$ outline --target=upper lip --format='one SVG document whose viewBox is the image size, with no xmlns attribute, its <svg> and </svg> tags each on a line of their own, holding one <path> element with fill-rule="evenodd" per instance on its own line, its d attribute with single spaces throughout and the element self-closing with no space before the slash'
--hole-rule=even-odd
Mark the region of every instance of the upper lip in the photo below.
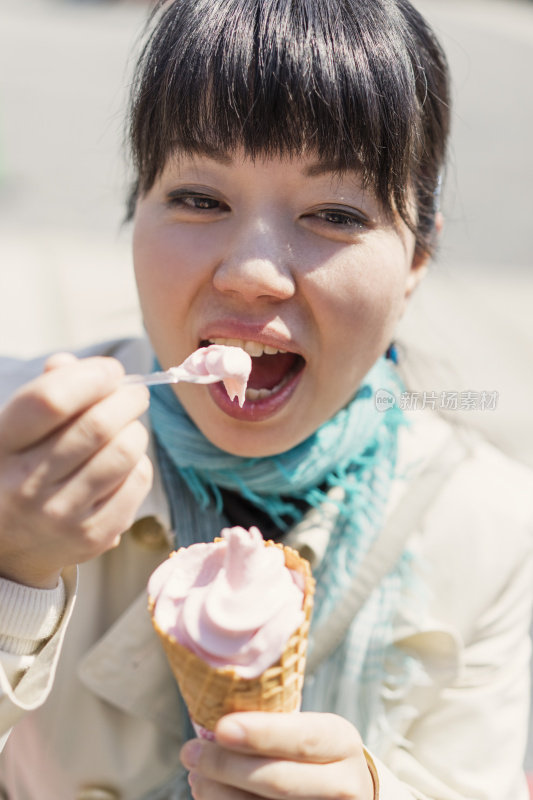
<svg viewBox="0 0 533 800">
<path fill-rule="evenodd" d="M 207 326 L 202 332 L 200 336 L 200 341 L 211 340 L 217 338 L 223 338 L 257 342 L 263 345 L 272 347 L 294 353 L 303 356 L 301 348 L 289 337 L 280 332 L 258 324 L 227 322 L 222 322 Z"/>
</svg>

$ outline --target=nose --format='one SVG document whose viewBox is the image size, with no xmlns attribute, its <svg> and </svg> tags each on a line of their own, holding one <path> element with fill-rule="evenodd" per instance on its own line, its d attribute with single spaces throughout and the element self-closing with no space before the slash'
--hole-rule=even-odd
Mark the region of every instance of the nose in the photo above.
<svg viewBox="0 0 533 800">
<path fill-rule="evenodd" d="M 288 300 L 295 294 L 296 286 L 293 271 L 293 260 L 289 241 L 275 227 L 257 220 L 252 226 L 243 227 L 230 238 L 223 257 L 218 264 L 213 277 L 213 285 L 219 292 L 241 296 L 247 303 L 261 299 L 275 301 Z"/>
</svg>

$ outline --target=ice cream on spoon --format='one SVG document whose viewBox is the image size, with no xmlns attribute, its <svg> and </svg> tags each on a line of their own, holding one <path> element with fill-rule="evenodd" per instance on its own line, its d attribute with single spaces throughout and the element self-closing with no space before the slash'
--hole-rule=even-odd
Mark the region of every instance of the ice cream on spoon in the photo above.
<svg viewBox="0 0 533 800">
<path fill-rule="evenodd" d="M 172 367 L 165 371 L 155 372 L 145 375 L 129 375 L 124 378 L 126 383 L 142 383 L 147 386 L 159 384 L 176 383 L 183 381 L 193 383 L 203 384 L 216 383 L 222 381 L 231 400 L 237 398 L 239 405 L 243 406 L 245 398 L 246 389 L 252 367 L 251 356 L 240 347 L 214 344 L 197 349 L 178 366 Z"/>
</svg>

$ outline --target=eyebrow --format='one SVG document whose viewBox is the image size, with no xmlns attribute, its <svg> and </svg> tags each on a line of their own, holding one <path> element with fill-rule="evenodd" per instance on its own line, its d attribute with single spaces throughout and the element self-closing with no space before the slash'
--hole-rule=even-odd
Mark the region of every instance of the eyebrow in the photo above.
<svg viewBox="0 0 533 800">
<path fill-rule="evenodd" d="M 203 152 L 198 153 L 207 157 L 212 160 L 225 166 L 229 166 L 234 163 L 234 159 L 228 154 L 224 152 L 207 149 Z"/>
<path fill-rule="evenodd" d="M 207 158 L 217 163 L 227 166 L 233 165 L 233 158 L 228 154 L 222 151 L 221 151 L 205 147 L 203 148 L 199 148 L 189 151 L 183 151 L 179 149 L 175 152 L 173 157 L 179 162 L 182 157 L 189 158 L 200 157 Z"/>
<path fill-rule="evenodd" d="M 318 161 L 308 166 L 303 170 L 303 174 L 308 177 L 317 177 L 327 173 L 341 172 L 341 170 L 338 163 L 333 161 Z"/>
<path fill-rule="evenodd" d="M 321 175 L 335 173 L 339 175 L 348 172 L 357 172 L 362 166 L 357 162 L 350 167 L 341 167 L 338 161 L 330 159 L 326 159 L 317 161 L 308 165 L 302 170 L 302 174 L 307 177 L 320 177 Z M 234 162 L 234 158 L 226 152 L 208 148 L 196 151 L 192 155 L 197 155 L 209 158 L 211 160 L 224 166 L 231 166 Z"/>
</svg>

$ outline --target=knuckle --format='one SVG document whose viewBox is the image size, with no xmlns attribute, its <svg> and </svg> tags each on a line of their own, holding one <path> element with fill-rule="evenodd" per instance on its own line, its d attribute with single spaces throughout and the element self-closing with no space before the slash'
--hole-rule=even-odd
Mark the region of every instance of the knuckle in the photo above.
<svg viewBox="0 0 533 800">
<path fill-rule="evenodd" d="M 345 736 L 345 740 L 348 746 L 352 753 L 358 754 L 362 754 L 363 750 L 363 741 L 361 735 L 355 727 L 347 722 Z"/>
<path fill-rule="evenodd" d="M 144 425 L 138 420 L 134 420 L 126 426 L 125 431 L 127 432 L 128 438 L 133 448 L 134 446 L 136 452 L 145 452 L 148 444 L 148 432 Z"/>
<path fill-rule="evenodd" d="M 43 469 L 36 464 L 32 454 L 28 452 L 19 454 L 9 462 L 8 467 L 3 473 L 2 478 L 2 483 L 5 493 L 10 496 L 13 503 L 20 508 L 25 507 L 35 502 L 38 497 L 41 487 Z"/>
<path fill-rule="evenodd" d="M 24 453 L 11 460 L 10 468 L 6 472 L 4 476 L 5 485 L 10 493 L 16 495 L 22 499 L 30 499 L 33 495 L 35 491 L 34 470 L 34 466 L 29 455 Z"/>
<path fill-rule="evenodd" d="M 70 516 L 70 508 L 66 500 L 60 495 L 54 495 L 43 503 L 43 512 L 48 521 L 53 524 L 54 527 L 62 527 L 68 520 Z"/>
<path fill-rule="evenodd" d="M 307 731 L 303 737 L 296 743 L 296 754 L 298 759 L 304 761 L 312 760 L 323 747 L 323 737 L 315 731 Z"/>
<path fill-rule="evenodd" d="M 146 451 L 148 445 L 149 439 L 149 435 L 147 430 L 145 426 L 139 420 L 135 420 L 130 423 L 130 427 L 134 430 L 140 447 L 142 452 Z"/>
<path fill-rule="evenodd" d="M 107 393 L 111 387 L 118 385 L 124 373 L 124 369 L 120 362 L 113 357 L 101 356 L 90 356 L 80 361 L 80 366 L 85 379 L 89 380 L 102 392 Z"/>
<path fill-rule="evenodd" d="M 53 420 L 61 420 L 69 414 L 67 395 L 62 384 L 57 381 L 49 381 L 41 390 L 35 389 L 31 390 L 27 396 L 27 401 L 30 406 L 30 413 L 44 415 Z"/>
<path fill-rule="evenodd" d="M 284 768 L 276 771 L 272 776 L 270 783 L 274 796 L 282 800 L 286 798 L 293 798 L 298 796 L 301 788 L 299 784 L 294 785 L 293 781 L 288 777 Z"/>
<path fill-rule="evenodd" d="M 326 713 L 324 716 L 325 720 L 329 722 L 329 726 L 332 736 L 338 741 L 342 741 L 345 745 L 343 750 L 348 753 L 358 753 L 362 751 L 362 739 L 358 731 L 354 725 L 345 718 L 332 713 Z"/>
<path fill-rule="evenodd" d="M 204 774 L 209 777 L 221 777 L 225 776 L 228 770 L 228 758 L 232 757 L 225 749 L 215 745 L 203 745 L 199 765 Z"/>
<path fill-rule="evenodd" d="M 146 449 L 148 441 L 148 435 L 145 428 L 137 420 L 128 424 L 123 430 L 115 439 L 113 443 L 114 458 L 120 469 L 129 470 L 138 462 L 140 456 Z"/>
<path fill-rule="evenodd" d="M 354 770 L 343 769 L 338 775 L 336 781 L 332 781 L 331 785 L 333 790 L 331 797 L 337 800 L 357 800 L 358 792 L 354 787 L 361 784 L 357 779 L 357 772 Z"/>
<path fill-rule="evenodd" d="M 135 521 L 137 516 L 137 504 L 131 504 L 127 509 L 123 509 L 114 515 L 112 522 L 108 526 L 108 534 L 111 538 L 122 535 L 125 531 L 129 530 Z"/>
<path fill-rule="evenodd" d="M 207 741 L 203 741 L 200 751 L 199 758 L 196 766 L 197 774 L 201 774 L 205 779 L 214 776 L 222 777 L 227 772 L 227 759 L 228 753 L 215 743 Z"/>
<path fill-rule="evenodd" d="M 111 543 L 124 531 L 117 526 L 102 520 L 96 521 L 91 517 L 80 522 L 78 528 L 78 545 L 81 560 L 87 560 L 100 554 L 110 547 Z"/>
<path fill-rule="evenodd" d="M 123 377 L 125 370 L 121 362 L 116 358 L 112 356 L 97 356 L 92 358 L 105 372 L 107 378 L 109 374 L 119 380 Z"/>
<path fill-rule="evenodd" d="M 60 388 L 50 384 L 44 386 L 36 380 L 32 383 L 27 385 L 13 400 L 17 407 L 17 413 L 20 419 L 25 418 L 29 419 L 38 417 L 40 418 L 44 417 L 53 421 L 60 419 L 65 415 L 65 400 Z"/>
<path fill-rule="evenodd" d="M 154 474 L 154 469 L 151 460 L 147 455 L 143 455 L 136 465 L 136 477 L 139 482 L 148 489 L 152 486 Z"/>
<path fill-rule="evenodd" d="M 332 792 L 329 797 L 336 800 L 356 800 L 360 796 L 357 787 L 362 783 L 357 779 L 358 773 L 353 762 L 345 761 L 337 771 L 336 777 L 329 782 Z"/>
<path fill-rule="evenodd" d="M 148 387 L 140 384 L 133 384 L 129 385 L 122 385 L 119 390 L 129 397 L 131 403 L 139 413 L 143 413 L 148 408 L 150 401 L 150 393 Z"/>
<path fill-rule="evenodd" d="M 101 446 L 107 442 L 111 438 L 112 433 L 108 419 L 104 411 L 97 406 L 95 406 L 88 412 L 82 415 L 78 421 L 77 426 L 82 438 L 91 443 Z"/>
<path fill-rule="evenodd" d="M 148 456 L 144 455 L 138 461 L 134 468 L 135 476 L 135 481 L 138 491 L 142 491 L 144 495 L 148 494 L 152 486 L 154 479 L 154 468 Z"/>
<path fill-rule="evenodd" d="M 55 369 L 77 361 L 77 357 L 73 353 L 60 351 L 62 352 L 57 352 L 48 357 L 44 363 L 44 371 Z"/>
<path fill-rule="evenodd" d="M 216 796 L 213 792 L 213 787 L 212 782 L 197 773 L 191 773 L 191 777 L 190 784 L 192 797 L 196 800 L 201 800 L 210 796 Z M 211 795 L 207 794 L 211 790 Z"/>
</svg>

